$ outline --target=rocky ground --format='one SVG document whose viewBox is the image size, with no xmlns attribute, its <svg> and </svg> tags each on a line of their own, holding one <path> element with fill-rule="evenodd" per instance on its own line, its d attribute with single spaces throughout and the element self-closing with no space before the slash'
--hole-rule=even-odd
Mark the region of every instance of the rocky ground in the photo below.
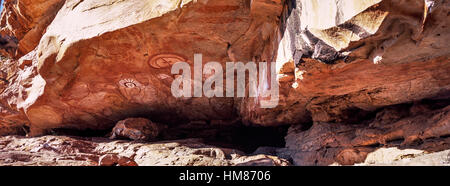
<svg viewBox="0 0 450 186">
<path fill-rule="evenodd" d="M 428 152 L 425 152 L 421 150 L 409 149 L 385 148 L 381 148 L 374 152 L 369 154 L 366 160 L 362 163 L 356 164 L 358 166 L 450 166 L 450 150 L 441 151 L 432 153 Z"/>
<path fill-rule="evenodd" d="M 288 161 L 274 156 L 266 155 L 253 155 L 248 156 L 237 150 L 215 147 L 203 144 L 201 140 L 197 139 L 190 139 L 175 141 L 163 141 L 151 143 L 134 142 L 126 141 L 113 141 L 106 138 L 88 138 L 57 136 L 46 136 L 34 138 L 28 138 L 17 136 L 0 137 L 0 165 L 24 166 L 99 166 L 112 166 L 116 165 L 123 166 L 131 166 L 135 165 L 144 166 L 245 166 L 286 166 L 291 164 Z"/>
</svg>

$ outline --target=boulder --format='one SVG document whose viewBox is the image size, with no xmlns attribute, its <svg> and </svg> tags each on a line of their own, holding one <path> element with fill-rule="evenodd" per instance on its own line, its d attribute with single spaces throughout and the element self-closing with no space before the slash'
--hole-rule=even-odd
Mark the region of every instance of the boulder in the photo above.
<svg viewBox="0 0 450 186">
<path fill-rule="evenodd" d="M 112 130 L 112 134 L 110 138 L 110 139 L 123 138 L 127 138 L 133 140 L 152 140 L 156 139 L 163 129 L 164 129 L 162 125 L 154 123 L 147 119 L 143 118 L 129 118 L 118 122 L 114 128 Z"/>
</svg>

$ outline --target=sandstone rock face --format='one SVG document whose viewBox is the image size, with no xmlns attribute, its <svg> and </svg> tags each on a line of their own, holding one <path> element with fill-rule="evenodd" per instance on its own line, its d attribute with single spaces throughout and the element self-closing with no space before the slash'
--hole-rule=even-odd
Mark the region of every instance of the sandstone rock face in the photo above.
<svg viewBox="0 0 450 186">
<path fill-rule="evenodd" d="M 47 27 L 52 21 L 61 7 L 64 3 L 64 0 L 5 0 L 3 6 L 5 10 L 1 15 L 1 20 L 0 24 L 1 28 L 0 32 L 1 34 L 1 38 L 9 40 L 9 45 L 0 44 L 0 54 L 15 58 L 17 59 L 33 50 L 38 44 Z"/>
<path fill-rule="evenodd" d="M 21 80 L 41 79 L 40 87 L 26 92 L 27 100 L 8 101 L 10 105 L 17 105 L 29 119 L 32 133 L 39 134 L 50 128 L 105 129 L 112 127 L 115 121 L 131 116 L 144 115 L 159 121 L 174 123 L 185 120 L 224 120 L 241 117 L 244 123 L 268 126 L 272 125 L 305 123 L 311 121 L 343 121 L 350 117 L 345 114 L 350 110 L 372 111 L 380 107 L 449 94 L 448 43 L 444 42 L 447 37 L 447 3 L 436 3 L 429 11 L 424 12 L 425 3 L 419 1 L 408 6 L 402 1 L 384 1 L 350 2 L 328 1 L 317 6 L 317 1 L 255 1 L 196 1 L 110 1 L 106 2 L 70 0 L 65 2 L 43 36 L 31 60 L 38 61 L 23 70 L 37 69 L 37 73 Z M 259 109 L 257 99 L 209 98 L 176 99 L 171 95 L 170 86 L 174 78 L 169 67 L 178 60 L 192 63 L 194 53 L 203 53 L 203 61 L 276 61 L 278 66 L 294 63 L 290 71 L 280 72 L 280 77 L 287 77 L 280 81 L 280 105 L 274 109 Z M 262 7 L 270 7 L 264 16 L 260 16 Z M 330 15 L 317 13 L 328 9 L 332 10 Z M 316 19 L 334 21 L 317 23 Z M 418 51 L 414 53 L 395 51 L 399 50 Z"/>
<path fill-rule="evenodd" d="M 343 165 L 352 165 L 356 163 L 370 162 L 370 158 L 366 160 L 368 154 L 380 147 L 397 147 L 401 149 L 420 149 L 424 151 L 431 152 L 442 151 L 450 148 L 450 106 L 433 110 L 434 104 L 415 104 L 411 106 L 407 105 L 399 105 L 386 108 L 376 114 L 375 118 L 364 123 L 349 125 L 337 123 L 326 123 L 316 122 L 309 130 L 303 131 L 299 130 L 297 126 L 290 129 L 286 138 L 286 145 L 287 149 L 284 153 L 289 154 L 296 165 L 329 165 L 336 163 Z M 383 161 L 374 161 L 375 163 L 383 164 Z"/>
<path fill-rule="evenodd" d="M 124 141 L 113 141 L 103 138 L 79 138 L 56 136 L 47 136 L 36 138 L 27 138 L 14 136 L 0 137 L 0 165 L 17 166 L 31 165 L 46 166 L 52 165 L 67 166 L 132 166 L 137 165 L 144 166 L 235 166 L 248 164 L 265 166 L 269 165 L 274 166 L 286 166 L 290 163 L 283 159 L 273 156 L 263 154 L 252 156 L 246 156 L 238 151 L 231 149 L 218 148 L 206 145 L 197 139 L 190 139 L 178 141 L 167 141 L 147 144 L 141 143 L 132 143 Z"/>
<path fill-rule="evenodd" d="M 22 108 L 26 105 L 30 105 L 42 92 L 45 85 L 45 82 L 39 74 L 35 65 L 37 64 L 37 60 L 35 60 L 35 52 L 33 51 L 24 56 L 18 61 L 9 59 L 5 61 L 3 61 L 1 70 L 3 73 L 6 80 L 3 83 L 0 89 L 2 91 L 0 103 L 0 107 L 2 111 L 2 116 L 1 125 L 4 126 L 5 130 L 0 130 L 0 135 L 15 134 L 22 134 L 26 133 L 30 123 L 28 118 Z"/>
<path fill-rule="evenodd" d="M 66 1 L 51 24 L 47 28 L 36 50 L 38 63 L 35 67 L 45 81 L 45 86 L 27 94 L 36 99 L 28 101 L 32 104 L 21 106 L 30 121 L 32 134 L 42 134 L 47 129 L 54 128 L 97 129 L 108 129 L 118 120 L 132 116 L 144 116 L 168 123 L 193 120 L 229 120 L 237 117 L 235 98 L 211 98 L 176 99 L 171 95 L 170 86 L 174 78 L 170 71 L 170 67 L 174 62 L 183 61 L 192 62 L 195 53 L 202 53 L 204 62 L 218 61 L 223 63 L 234 60 L 250 61 L 257 58 L 261 60 L 262 51 L 274 51 L 273 46 L 264 44 L 274 40 L 278 22 L 277 15 L 281 14 L 283 1 L 275 1 L 270 4 L 274 15 L 262 17 L 258 15 L 259 8 L 252 11 L 252 6 L 270 6 L 255 0 L 253 4 L 243 0 L 223 1 L 112 1 L 108 2 L 98 1 Z"/>
<path fill-rule="evenodd" d="M 309 25 L 308 21 L 302 20 L 305 11 L 311 14 L 309 9 L 305 9 L 298 5 L 315 2 L 313 1 L 291 1 L 288 7 L 289 12 L 284 12 L 281 25 L 285 29 L 278 46 L 276 61 L 280 79 L 280 106 L 271 110 L 251 110 L 252 114 L 243 114 L 243 117 L 258 123 L 263 123 L 267 120 L 277 120 L 281 122 L 304 123 L 311 117 L 313 121 L 328 122 L 346 122 L 350 119 L 358 120 L 358 113 L 372 112 L 386 106 L 436 97 L 448 99 L 450 81 L 449 44 L 443 40 L 450 37 L 448 32 L 449 22 L 448 18 L 449 2 L 435 1 L 432 7 L 428 7 L 423 1 L 383 1 L 355 14 L 352 18 L 320 25 Z M 343 4 L 333 1 L 325 1 L 331 4 L 323 3 L 318 6 L 319 11 L 327 7 L 339 7 Z M 327 19 L 327 14 L 316 13 L 319 18 Z M 291 66 L 296 65 L 294 70 L 285 71 L 285 66 Z M 344 11 L 345 7 L 336 12 Z M 359 6 L 357 2 L 353 5 Z"/>
<path fill-rule="evenodd" d="M 170 135 L 170 128 L 189 127 L 194 121 L 213 126 L 218 123 L 238 123 L 243 125 L 272 127 L 292 125 L 287 138 L 285 156 L 290 157 L 296 165 L 313 164 L 322 165 L 335 163 L 344 164 L 362 163 L 370 152 L 375 151 L 377 145 L 389 145 L 390 138 L 402 138 L 406 142 L 396 146 L 409 145 L 418 141 L 426 141 L 430 144 L 447 143 L 449 132 L 447 112 L 450 95 L 450 31 L 450 2 L 443 0 L 346 0 L 194 0 L 46 0 L 5 0 L 1 21 L 0 53 L 9 58 L 2 58 L 0 69 L 0 135 L 21 134 L 36 136 L 50 133 L 53 129 L 88 130 L 111 130 L 117 122 L 129 118 L 147 118 L 170 127 L 165 135 Z M 171 74 L 171 67 L 178 62 L 187 62 L 194 70 L 194 54 L 202 54 L 203 63 L 215 61 L 225 69 L 226 62 L 275 62 L 277 74 L 260 74 L 267 88 L 258 90 L 258 96 L 270 86 L 275 75 L 279 89 L 279 104 L 274 108 L 261 108 L 262 96 L 241 98 L 229 97 L 220 98 L 212 97 L 175 98 L 171 92 L 171 83 L 179 76 Z M 435 104 L 424 109 L 410 104 L 421 105 L 421 100 L 429 100 Z M 202 83 L 213 74 L 203 74 Z M 408 111 L 394 105 L 408 105 Z M 330 141 L 337 143 L 328 147 Z"/>
</svg>

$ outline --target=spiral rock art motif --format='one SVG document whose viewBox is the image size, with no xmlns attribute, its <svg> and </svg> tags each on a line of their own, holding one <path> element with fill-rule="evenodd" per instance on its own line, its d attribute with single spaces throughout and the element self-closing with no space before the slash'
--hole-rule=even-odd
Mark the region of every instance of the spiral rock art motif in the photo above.
<svg viewBox="0 0 450 186">
<path fill-rule="evenodd" d="M 180 56 L 173 54 L 160 54 L 151 58 L 148 63 L 152 67 L 158 69 L 170 67 L 172 65 L 178 62 L 186 62 L 186 59 Z"/>
</svg>

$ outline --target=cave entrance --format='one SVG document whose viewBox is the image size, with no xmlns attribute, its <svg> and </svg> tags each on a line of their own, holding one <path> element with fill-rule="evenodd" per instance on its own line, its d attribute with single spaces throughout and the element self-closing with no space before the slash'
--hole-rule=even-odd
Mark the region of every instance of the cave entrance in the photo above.
<svg viewBox="0 0 450 186">
<path fill-rule="evenodd" d="M 205 144 L 218 147 L 236 149 L 248 154 L 252 153 L 260 147 L 268 147 L 281 148 L 285 147 L 285 139 L 289 126 L 268 127 L 254 126 L 246 126 L 242 124 L 235 124 L 237 125 L 225 126 L 203 125 L 183 125 L 169 129 L 161 136 L 162 140 L 177 140 L 191 138 L 202 138 Z"/>
<path fill-rule="evenodd" d="M 285 139 L 289 126 L 268 127 L 254 126 L 246 126 L 240 123 L 229 125 L 215 125 L 205 122 L 199 123 L 182 124 L 170 127 L 162 132 L 156 141 L 161 141 L 180 140 L 192 138 L 198 138 L 203 140 L 204 144 L 219 147 L 239 150 L 247 154 L 253 153 L 260 147 L 283 148 L 285 147 Z M 109 137 L 112 129 L 104 130 L 89 130 L 65 129 L 61 128 L 51 130 L 51 135 L 59 135 L 83 137 Z"/>
</svg>

